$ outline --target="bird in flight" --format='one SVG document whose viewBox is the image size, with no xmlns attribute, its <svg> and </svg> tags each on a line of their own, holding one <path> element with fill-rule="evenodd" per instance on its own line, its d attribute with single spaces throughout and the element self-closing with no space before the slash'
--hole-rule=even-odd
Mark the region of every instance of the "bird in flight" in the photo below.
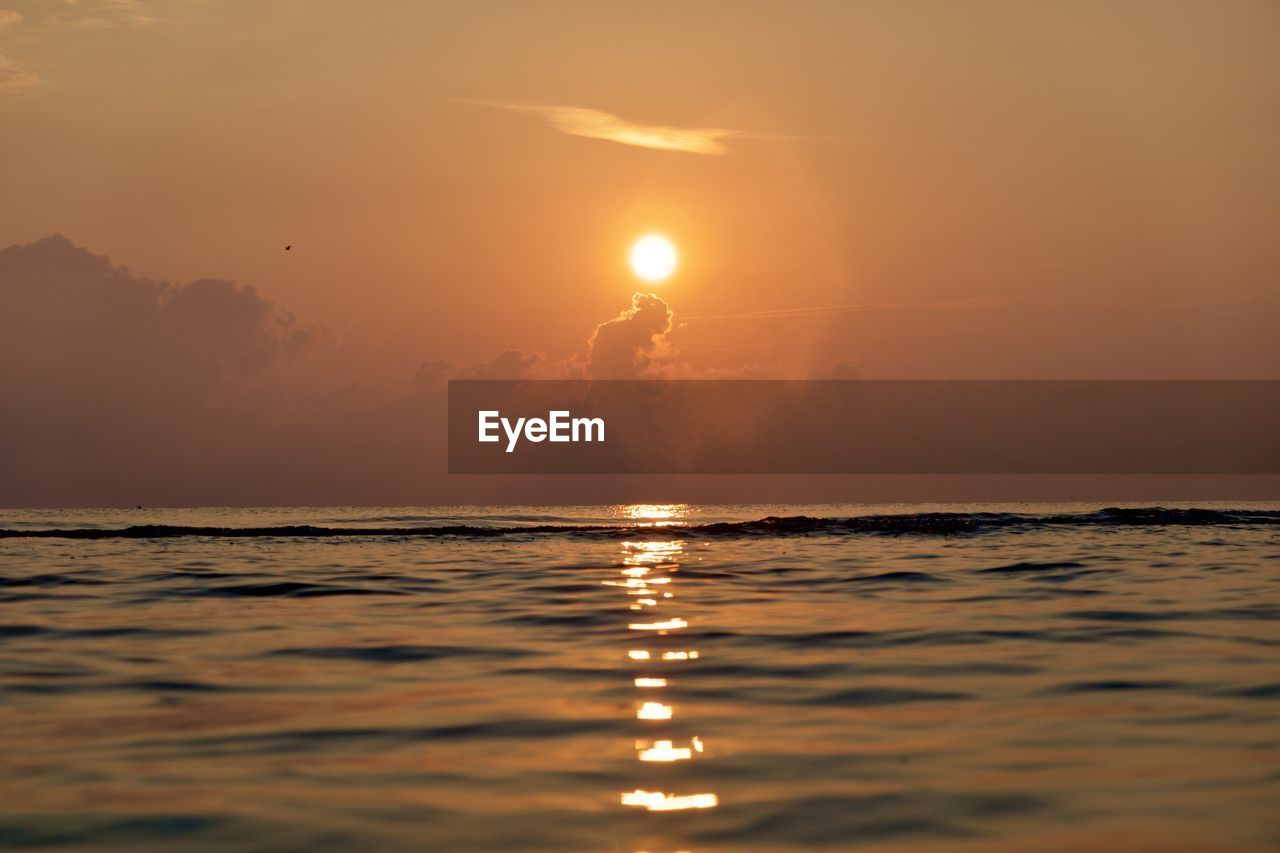
<svg viewBox="0 0 1280 853">
<path fill-rule="evenodd" d="M 287 245 L 284 247 L 285 251 L 289 251 L 292 249 L 292 245 L 290 244 L 291 245 Z"/>
</svg>

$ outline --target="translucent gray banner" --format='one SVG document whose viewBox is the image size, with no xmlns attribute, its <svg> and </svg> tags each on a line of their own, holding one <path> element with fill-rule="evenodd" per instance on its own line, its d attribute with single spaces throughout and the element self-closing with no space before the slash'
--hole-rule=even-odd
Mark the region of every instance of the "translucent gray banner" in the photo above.
<svg viewBox="0 0 1280 853">
<path fill-rule="evenodd" d="M 501 381 L 459 380 L 449 382 L 449 472 L 458 474 L 1280 474 L 1280 381 L 935 381 L 931 380 L 783 381 Z"/>
</svg>

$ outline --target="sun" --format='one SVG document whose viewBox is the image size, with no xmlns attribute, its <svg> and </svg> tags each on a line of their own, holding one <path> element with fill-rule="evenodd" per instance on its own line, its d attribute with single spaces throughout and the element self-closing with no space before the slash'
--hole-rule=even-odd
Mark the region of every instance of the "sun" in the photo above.
<svg viewBox="0 0 1280 853">
<path fill-rule="evenodd" d="M 655 283 L 665 280 L 672 274 L 677 264 L 678 256 L 674 245 L 665 237 L 651 233 L 639 239 L 632 247 L 630 253 L 630 264 L 633 271 L 639 278 Z"/>
</svg>

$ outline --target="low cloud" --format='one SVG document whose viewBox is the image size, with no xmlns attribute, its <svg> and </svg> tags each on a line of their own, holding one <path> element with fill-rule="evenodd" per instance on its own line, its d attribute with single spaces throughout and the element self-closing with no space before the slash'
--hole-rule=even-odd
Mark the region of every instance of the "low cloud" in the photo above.
<svg viewBox="0 0 1280 853">
<path fill-rule="evenodd" d="M 454 373 L 453 378 L 468 379 L 517 379 L 544 378 L 550 365 L 545 354 L 539 352 L 527 354 L 517 350 L 506 350 L 488 362 L 463 368 Z"/>
<path fill-rule="evenodd" d="M 415 384 L 428 390 L 440 389 L 450 379 L 513 380 L 524 379 L 584 379 L 688 378 L 693 375 L 688 366 L 679 360 L 676 348 L 669 337 L 674 327 L 672 308 L 656 294 L 636 292 L 632 297 L 631 306 L 595 328 L 588 340 L 586 357 L 574 355 L 558 360 L 550 358 L 544 353 L 507 350 L 482 363 L 459 365 L 442 360 L 431 360 L 421 363 L 415 374 Z"/>
<path fill-rule="evenodd" d="M 469 101 L 469 102 L 545 119 L 556 130 L 571 135 L 605 140 L 633 146 L 706 155 L 722 155 L 728 150 L 722 140 L 736 134 L 735 130 L 720 128 L 687 128 L 636 123 L 600 110 L 571 106 L 543 105 L 528 105 L 496 101 Z"/>
<path fill-rule="evenodd" d="M 825 368 L 811 370 L 807 376 L 811 379 L 856 380 L 865 378 L 865 372 L 856 359 L 843 359 L 835 362 Z"/>
<path fill-rule="evenodd" d="M 555 361 L 542 352 L 525 353 L 519 350 L 505 350 L 487 361 L 475 364 L 458 365 L 442 360 L 429 360 L 420 364 L 413 378 L 417 385 L 428 390 L 440 389 L 450 379 L 507 380 L 538 379 L 583 379 L 583 365 L 579 355 Z"/>
<path fill-rule="evenodd" d="M 671 376 L 676 364 L 676 354 L 674 346 L 667 336 L 673 327 L 673 313 L 668 304 L 655 294 L 636 292 L 632 298 L 632 305 L 614 318 L 597 326 L 589 341 L 587 372 L 592 379 L 665 378 Z"/>
</svg>

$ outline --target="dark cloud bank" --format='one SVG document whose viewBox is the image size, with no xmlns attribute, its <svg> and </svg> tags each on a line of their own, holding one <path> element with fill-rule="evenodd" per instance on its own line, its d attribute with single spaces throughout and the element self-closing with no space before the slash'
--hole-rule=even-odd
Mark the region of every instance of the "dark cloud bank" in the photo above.
<svg viewBox="0 0 1280 853">
<path fill-rule="evenodd" d="M 181 285 L 145 280 L 57 235 L 0 251 L 0 506 L 241 505 L 398 505 L 444 503 L 570 503 L 644 501 L 777 502 L 850 500 L 1107 499 L 1274 497 L 1275 482 L 1262 479 L 1098 482 L 1096 478 L 764 477 L 449 477 L 445 472 L 445 381 L 450 378 L 673 378 L 729 375 L 695 371 L 677 353 L 672 309 L 657 295 L 636 293 L 631 305 L 584 337 L 584 354 L 556 361 L 540 353 L 504 352 L 483 364 L 453 365 L 440 360 L 405 366 L 402 377 L 373 381 L 345 363 L 339 347 L 248 287 L 221 280 L 198 280 Z M 811 376 L 858 379 L 862 366 L 841 360 Z"/>
</svg>

